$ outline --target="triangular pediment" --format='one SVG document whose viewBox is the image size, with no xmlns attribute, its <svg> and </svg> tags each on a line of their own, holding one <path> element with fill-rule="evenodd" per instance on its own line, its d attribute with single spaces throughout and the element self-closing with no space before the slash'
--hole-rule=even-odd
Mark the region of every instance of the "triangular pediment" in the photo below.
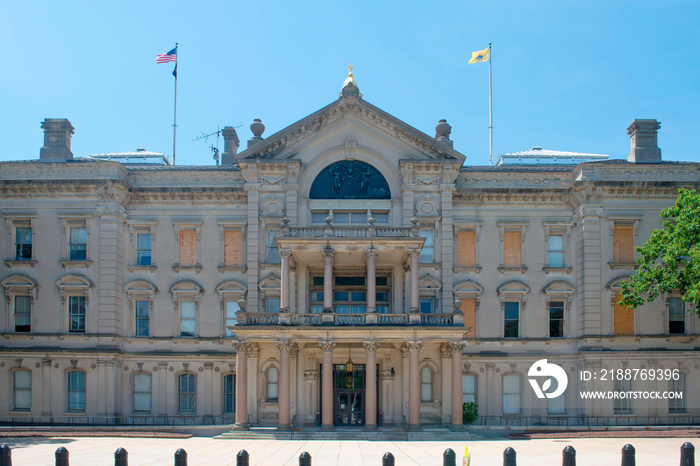
<svg viewBox="0 0 700 466">
<path fill-rule="evenodd" d="M 236 159 L 239 163 L 252 162 L 256 160 L 275 161 L 295 159 L 306 150 L 321 141 L 342 133 L 349 127 L 392 146 L 407 159 L 430 161 L 453 161 L 462 164 L 466 157 L 448 145 L 433 138 L 367 102 L 358 96 L 345 96 L 312 114 L 266 138 L 236 155 Z M 348 140 L 339 142 L 345 144 Z"/>
</svg>

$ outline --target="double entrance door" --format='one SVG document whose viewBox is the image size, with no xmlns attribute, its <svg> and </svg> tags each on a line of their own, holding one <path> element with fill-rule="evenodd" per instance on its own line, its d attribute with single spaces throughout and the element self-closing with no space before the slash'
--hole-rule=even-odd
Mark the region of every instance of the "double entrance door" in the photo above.
<svg viewBox="0 0 700 466">
<path fill-rule="evenodd" d="M 361 364 L 354 364 L 352 372 L 348 372 L 346 364 L 335 364 L 333 367 L 333 417 L 335 426 L 364 426 L 365 422 L 365 407 L 366 403 L 365 390 L 365 365 Z"/>
</svg>

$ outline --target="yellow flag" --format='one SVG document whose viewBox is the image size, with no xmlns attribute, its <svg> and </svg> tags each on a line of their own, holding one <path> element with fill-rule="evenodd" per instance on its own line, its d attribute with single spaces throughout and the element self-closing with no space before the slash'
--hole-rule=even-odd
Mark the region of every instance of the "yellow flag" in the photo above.
<svg viewBox="0 0 700 466">
<path fill-rule="evenodd" d="M 471 64 L 479 63 L 487 61 L 490 59 L 490 47 L 480 51 L 472 52 L 472 57 L 469 61 L 468 63 Z"/>
</svg>

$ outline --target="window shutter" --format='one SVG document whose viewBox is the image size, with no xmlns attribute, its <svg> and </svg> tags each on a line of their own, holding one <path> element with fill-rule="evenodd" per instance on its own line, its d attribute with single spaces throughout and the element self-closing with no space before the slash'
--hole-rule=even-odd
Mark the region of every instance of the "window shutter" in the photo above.
<svg viewBox="0 0 700 466">
<path fill-rule="evenodd" d="M 458 258 L 458 267 L 476 267 L 475 240 L 475 231 L 459 231 L 458 233 L 457 246 L 458 250 L 457 254 Z"/>
<path fill-rule="evenodd" d="M 180 232 L 180 237 L 179 266 L 195 266 L 197 261 L 196 240 L 196 231 L 192 230 L 184 230 Z"/>
<path fill-rule="evenodd" d="M 521 232 L 512 232 L 506 231 L 504 234 L 504 266 L 508 268 L 518 268 L 522 267 L 521 254 Z"/>
<path fill-rule="evenodd" d="M 242 232 L 239 230 L 226 230 L 224 233 L 224 265 L 229 266 L 242 266 Z"/>
</svg>

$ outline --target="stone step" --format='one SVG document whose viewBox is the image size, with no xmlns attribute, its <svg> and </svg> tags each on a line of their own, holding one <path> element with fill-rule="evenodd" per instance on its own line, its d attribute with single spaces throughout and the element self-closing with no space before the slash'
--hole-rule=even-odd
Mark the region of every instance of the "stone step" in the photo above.
<svg viewBox="0 0 700 466">
<path fill-rule="evenodd" d="M 213 438 L 220 439 L 255 439 L 334 440 L 401 441 L 405 440 L 414 441 L 440 441 L 463 440 L 475 440 L 481 437 L 467 431 L 452 431 L 447 428 L 429 428 L 419 431 L 411 431 L 405 432 L 400 428 L 384 428 L 371 431 L 360 429 L 337 428 L 332 430 L 323 430 L 315 428 L 304 428 L 291 431 L 280 431 L 274 428 L 253 428 L 246 430 L 231 430 Z"/>
</svg>

